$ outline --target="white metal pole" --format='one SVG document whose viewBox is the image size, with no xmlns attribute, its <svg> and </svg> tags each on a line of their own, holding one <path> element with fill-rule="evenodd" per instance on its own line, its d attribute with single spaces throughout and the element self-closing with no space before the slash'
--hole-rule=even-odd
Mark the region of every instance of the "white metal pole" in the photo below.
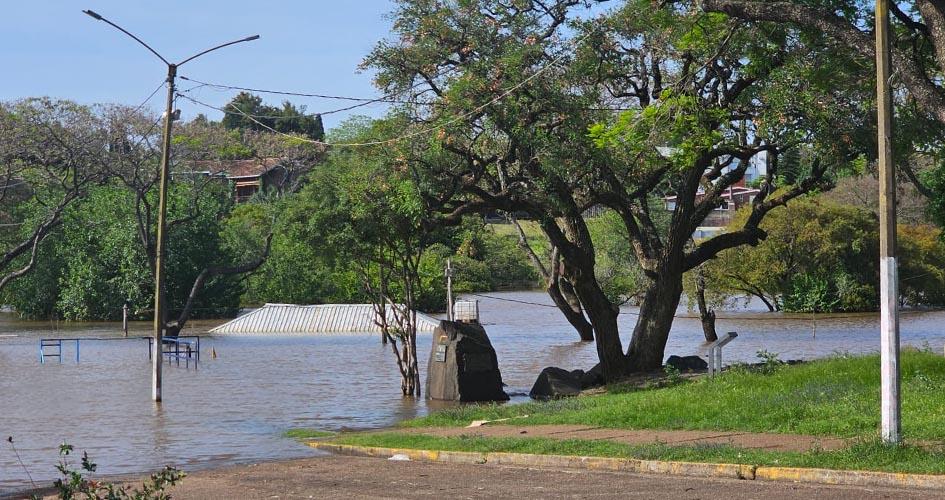
<svg viewBox="0 0 945 500">
<path fill-rule="evenodd" d="M 452 292 L 452 273 L 451 260 L 449 257 L 447 260 L 446 274 L 447 286 L 447 298 L 448 306 L 447 319 L 450 321 L 454 321 L 453 301 Z"/>
</svg>

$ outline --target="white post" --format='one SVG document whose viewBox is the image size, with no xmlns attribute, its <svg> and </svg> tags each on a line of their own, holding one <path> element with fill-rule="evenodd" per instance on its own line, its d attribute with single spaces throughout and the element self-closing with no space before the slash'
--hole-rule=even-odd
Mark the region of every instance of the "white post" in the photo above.
<svg viewBox="0 0 945 500">
<path fill-rule="evenodd" d="M 447 260 L 447 266 L 445 272 L 447 283 L 447 306 L 448 304 L 447 319 L 450 321 L 454 321 L 453 301 L 452 292 L 452 280 L 453 270 L 451 266 L 451 260 L 449 257 Z"/>
<path fill-rule="evenodd" d="M 128 336 L 128 302 L 126 301 L 123 306 L 123 313 L 122 326 L 124 334 L 124 338 Z"/>
</svg>

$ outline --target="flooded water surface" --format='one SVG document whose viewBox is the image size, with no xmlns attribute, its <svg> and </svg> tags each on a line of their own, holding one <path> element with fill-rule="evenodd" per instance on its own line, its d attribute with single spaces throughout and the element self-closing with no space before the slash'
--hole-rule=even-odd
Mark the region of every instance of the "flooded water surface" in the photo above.
<svg viewBox="0 0 945 500">
<path fill-rule="evenodd" d="M 55 325 L 39 322 L 22 322 L 5 313 L 0 316 L 0 435 L 13 437 L 22 465 L 7 442 L 0 443 L 0 494 L 29 486 L 27 468 L 35 481 L 44 483 L 55 476 L 58 444 L 64 441 L 90 454 L 103 474 L 136 473 L 171 465 L 190 470 L 219 465 L 312 455 L 313 451 L 282 435 L 287 429 L 303 427 L 329 430 L 379 428 L 429 412 L 430 403 L 400 398 L 399 378 L 389 347 L 381 345 L 378 335 L 349 335 L 269 337 L 202 337 L 202 359 L 198 368 L 164 364 L 164 402 L 158 406 L 150 401 L 150 368 L 146 339 L 122 339 L 116 323 Z M 552 304 L 544 294 L 536 292 L 508 292 L 479 297 L 482 319 L 496 349 L 505 383 L 520 402 L 542 367 L 589 368 L 597 361 L 594 344 L 577 342 L 577 336 L 555 309 L 534 304 Z M 719 314 L 718 331 L 738 331 L 739 337 L 724 350 L 725 362 L 754 362 L 759 349 L 778 353 L 782 359 L 810 359 L 838 352 L 864 353 L 878 350 L 878 315 L 788 316 L 749 310 Z M 945 312 L 905 312 L 902 317 L 902 343 L 942 350 L 945 345 Z M 706 355 L 699 321 L 680 310 L 665 354 Z M 77 336 L 116 339 L 81 342 L 80 362 L 75 364 L 73 346 L 67 343 L 61 365 L 55 358 L 39 364 L 39 338 Z M 626 308 L 620 318 L 625 347 L 635 319 L 634 308 Z M 425 361 L 432 340 L 428 333 L 419 337 L 420 356 Z M 135 324 L 130 337 L 148 335 L 148 324 Z M 213 323 L 203 323 L 186 333 L 203 333 Z"/>
</svg>

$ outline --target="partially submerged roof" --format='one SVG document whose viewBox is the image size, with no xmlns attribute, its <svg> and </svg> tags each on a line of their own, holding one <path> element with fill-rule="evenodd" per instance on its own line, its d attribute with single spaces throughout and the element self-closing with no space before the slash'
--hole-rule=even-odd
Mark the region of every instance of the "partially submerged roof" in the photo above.
<svg viewBox="0 0 945 500">
<path fill-rule="evenodd" d="M 336 333 L 379 333 L 380 329 L 375 322 L 375 310 L 372 304 L 338 304 L 316 305 L 268 304 L 209 331 L 214 334 L 313 334 Z M 417 329 L 421 332 L 433 331 L 439 324 L 439 320 L 417 312 Z M 388 305 L 388 318 L 393 319 L 393 313 Z"/>
</svg>

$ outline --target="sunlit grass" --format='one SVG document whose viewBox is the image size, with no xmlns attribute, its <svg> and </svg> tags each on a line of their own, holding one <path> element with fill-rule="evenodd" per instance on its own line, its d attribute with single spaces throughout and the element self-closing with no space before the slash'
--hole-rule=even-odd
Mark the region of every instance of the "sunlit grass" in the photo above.
<svg viewBox="0 0 945 500">
<path fill-rule="evenodd" d="M 303 440 L 306 439 L 315 439 L 333 436 L 337 433 L 314 429 L 298 428 L 287 430 L 283 434 L 284 437 Z"/>
<path fill-rule="evenodd" d="M 945 473 L 945 455 L 940 451 L 928 450 L 913 446 L 889 446 L 875 440 L 859 442 L 841 450 L 829 451 L 815 449 L 805 452 L 778 452 L 738 448 L 726 445 L 671 446 L 662 444 L 630 445 L 604 440 L 558 440 L 542 438 L 489 438 L 474 436 L 446 437 L 398 433 L 343 434 L 330 440 L 331 443 L 373 447 L 482 452 L 499 452 L 644 459 L 689 462 L 732 463 L 761 466 L 778 466 L 939 474 Z"/>
<path fill-rule="evenodd" d="M 702 378 L 666 388 L 648 389 L 614 386 L 605 394 L 549 402 L 514 405 L 467 405 L 438 412 L 422 418 L 404 422 L 404 426 L 462 426 L 474 420 L 528 416 L 507 422 L 511 424 L 575 424 L 630 429 L 737 430 L 741 431 L 804 434 L 824 436 L 873 438 L 878 435 L 880 387 L 879 356 L 839 356 L 798 365 L 777 367 L 767 372 L 734 368 L 716 379 Z M 904 436 L 910 440 L 945 440 L 945 358 L 928 352 L 903 351 L 902 356 L 902 424 Z"/>
</svg>

